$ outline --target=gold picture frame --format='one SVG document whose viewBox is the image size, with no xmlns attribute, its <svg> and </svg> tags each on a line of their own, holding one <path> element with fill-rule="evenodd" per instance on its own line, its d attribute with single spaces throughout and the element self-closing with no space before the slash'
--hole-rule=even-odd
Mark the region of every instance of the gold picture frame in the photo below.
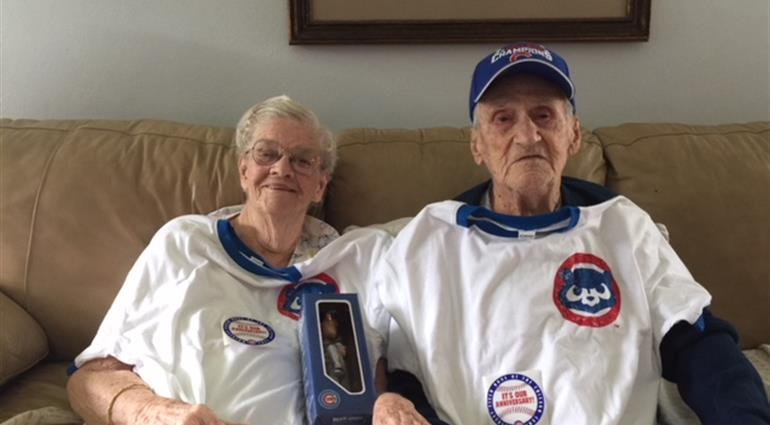
<svg viewBox="0 0 770 425">
<path fill-rule="evenodd" d="M 406 43 L 504 43 L 522 40 L 547 42 L 558 41 L 645 41 L 649 39 L 650 0 L 582 0 L 578 2 L 565 0 L 322 0 L 290 0 L 291 44 L 383 44 Z"/>
</svg>

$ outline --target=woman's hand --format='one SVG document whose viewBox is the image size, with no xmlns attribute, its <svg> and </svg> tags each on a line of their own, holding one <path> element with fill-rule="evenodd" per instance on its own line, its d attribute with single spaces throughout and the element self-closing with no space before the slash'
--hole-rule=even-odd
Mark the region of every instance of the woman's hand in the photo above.
<svg viewBox="0 0 770 425">
<path fill-rule="evenodd" d="M 430 425 L 428 421 L 421 415 L 416 410 L 412 402 L 401 396 L 395 393 L 390 393 L 386 392 L 379 396 L 375 403 L 373 413 L 373 425 Z"/>
<path fill-rule="evenodd" d="M 156 397 L 142 407 L 136 419 L 136 423 L 155 424 L 182 425 L 235 425 L 221 420 L 206 406 L 202 404 L 190 405 L 180 401 Z"/>
<path fill-rule="evenodd" d="M 117 425 L 140 424 L 175 425 L 234 425 L 220 420 L 206 405 L 192 405 L 179 401 L 157 396 L 132 370 L 132 366 L 121 362 L 113 357 L 109 357 L 90 361 L 81 366 L 70 378 L 67 385 L 69 399 L 73 408 L 89 425 Z"/>
</svg>

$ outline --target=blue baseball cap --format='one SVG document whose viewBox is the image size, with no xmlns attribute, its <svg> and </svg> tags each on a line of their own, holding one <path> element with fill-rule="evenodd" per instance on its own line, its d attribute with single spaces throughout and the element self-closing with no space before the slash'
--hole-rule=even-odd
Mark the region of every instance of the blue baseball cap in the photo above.
<svg viewBox="0 0 770 425">
<path fill-rule="evenodd" d="M 473 73 L 470 91 L 469 106 L 470 118 L 472 122 L 475 108 L 486 91 L 498 77 L 512 73 L 521 74 L 530 74 L 538 76 L 554 84 L 563 90 L 573 107 L 575 109 L 575 89 L 570 77 L 569 69 L 565 60 L 555 52 L 548 49 L 541 45 L 532 43 L 518 43 L 500 48 L 488 55 L 478 63 Z"/>
</svg>

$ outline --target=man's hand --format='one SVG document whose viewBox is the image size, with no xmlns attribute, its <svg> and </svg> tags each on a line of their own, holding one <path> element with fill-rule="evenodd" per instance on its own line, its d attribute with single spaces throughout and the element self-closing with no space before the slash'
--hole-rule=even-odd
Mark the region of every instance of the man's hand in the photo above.
<svg viewBox="0 0 770 425">
<path fill-rule="evenodd" d="M 386 393 L 379 396 L 375 403 L 373 413 L 373 425 L 430 425 L 428 421 L 417 412 L 412 402 L 401 396 L 395 393 Z"/>
</svg>

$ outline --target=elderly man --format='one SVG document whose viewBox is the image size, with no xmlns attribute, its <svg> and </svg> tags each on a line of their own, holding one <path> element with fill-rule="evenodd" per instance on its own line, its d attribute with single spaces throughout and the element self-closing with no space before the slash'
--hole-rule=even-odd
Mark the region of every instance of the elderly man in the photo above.
<svg viewBox="0 0 770 425">
<path fill-rule="evenodd" d="M 579 122 L 575 115 L 575 89 L 570 79 L 567 64 L 561 57 L 537 45 L 522 44 L 501 49 L 491 54 L 478 64 L 473 78 L 470 97 L 470 116 L 472 123 L 472 154 L 477 164 L 486 166 L 492 175 L 492 179 L 458 196 L 457 200 L 475 205 L 482 205 L 498 212 L 516 215 L 531 215 L 554 211 L 557 206 L 590 206 L 607 200 L 616 195 L 602 186 L 562 175 L 567 158 L 578 151 L 581 141 Z M 554 111 L 546 110 L 542 105 L 532 112 L 541 114 L 549 113 L 556 127 L 539 128 L 544 116 L 539 119 L 529 118 L 534 126 L 527 130 L 531 134 L 517 134 L 511 154 L 505 157 L 499 155 L 506 150 L 505 134 L 499 131 L 508 129 L 499 124 L 512 116 L 511 104 L 526 107 L 520 100 L 533 101 L 539 96 L 556 96 L 560 107 Z M 528 161 L 539 158 L 550 164 L 545 174 L 539 174 L 547 180 L 529 178 L 526 164 L 545 164 L 541 161 Z M 546 65 L 530 52 L 547 54 Z M 524 205 L 531 202 L 542 205 L 533 209 Z M 495 199 L 507 204 L 493 207 Z M 509 201 L 518 205 L 509 210 Z M 488 156 L 496 154 L 497 160 Z"/>
<path fill-rule="evenodd" d="M 452 200 L 429 205 L 400 232 L 381 256 L 374 283 L 384 310 L 395 320 L 390 327 L 389 363 L 417 376 L 440 419 L 455 424 L 653 424 L 661 376 L 676 383 L 683 398 L 705 424 L 770 424 L 770 410 L 760 377 L 737 347 L 734 328 L 709 313 L 710 295 L 692 277 L 648 215 L 630 201 L 589 183 L 561 176 L 568 159 L 581 148 L 580 124 L 574 115 L 575 91 L 566 62 L 556 53 L 540 45 L 518 44 L 501 48 L 484 58 L 474 70 L 470 96 L 471 152 L 476 163 L 489 169 L 491 181 Z M 377 400 L 375 423 L 424 423 L 409 402 L 390 393 Z"/>
</svg>

